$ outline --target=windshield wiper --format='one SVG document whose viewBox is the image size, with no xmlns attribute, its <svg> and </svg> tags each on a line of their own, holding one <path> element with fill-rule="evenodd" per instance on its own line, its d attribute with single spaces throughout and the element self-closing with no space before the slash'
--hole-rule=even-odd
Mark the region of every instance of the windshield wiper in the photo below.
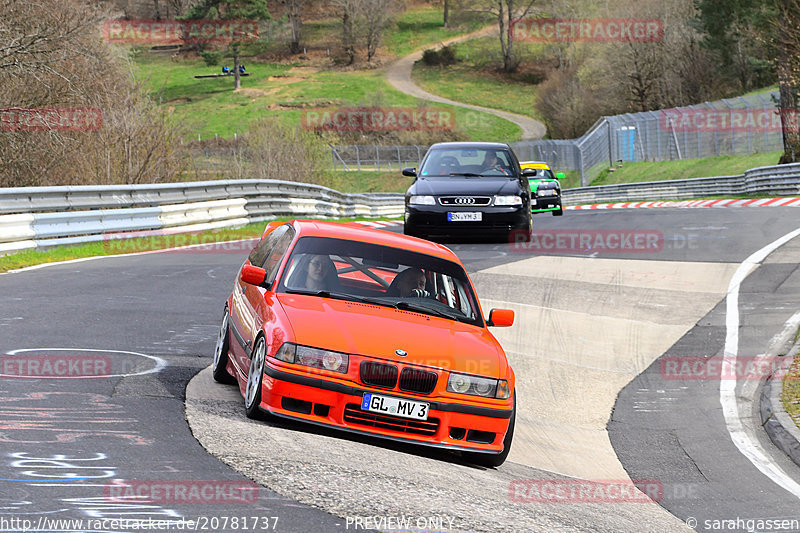
<svg viewBox="0 0 800 533">
<path fill-rule="evenodd" d="M 453 313 L 449 313 L 423 305 L 418 304 L 406 301 L 400 301 L 393 305 L 399 309 L 413 311 L 449 319 L 459 321 L 463 318 Z"/>
<path fill-rule="evenodd" d="M 359 302 L 392 307 L 393 305 L 383 301 L 354 295 L 346 293 L 334 292 L 326 290 L 293 289 L 292 289 L 287 289 L 286 292 L 293 294 L 301 294 L 350 301 L 355 301 Z"/>
<path fill-rule="evenodd" d="M 477 173 L 454 173 L 452 172 L 448 175 L 452 176 L 471 177 L 481 177 L 484 175 Z"/>
</svg>

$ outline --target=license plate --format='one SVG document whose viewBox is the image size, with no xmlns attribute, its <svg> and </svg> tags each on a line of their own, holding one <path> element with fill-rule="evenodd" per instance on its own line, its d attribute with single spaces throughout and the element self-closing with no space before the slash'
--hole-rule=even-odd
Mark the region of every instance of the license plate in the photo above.
<svg viewBox="0 0 800 533">
<path fill-rule="evenodd" d="M 362 400 L 361 408 L 366 411 L 375 412 L 395 416 L 420 420 L 427 420 L 428 414 L 429 404 L 425 403 L 385 396 L 377 395 L 370 393 L 364 393 Z"/>
<path fill-rule="evenodd" d="M 482 212 L 448 212 L 447 217 L 448 221 L 482 221 Z"/>
</svg>

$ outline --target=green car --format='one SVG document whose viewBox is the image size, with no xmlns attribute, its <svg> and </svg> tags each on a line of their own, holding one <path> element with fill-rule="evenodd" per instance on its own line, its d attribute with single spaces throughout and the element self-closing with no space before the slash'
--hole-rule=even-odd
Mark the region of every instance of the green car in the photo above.
<svg viewBox="0 0 800 533">
<path fill-rule="evenodd" d="M 532 213 L 552 212 L 554 216 L 562 216 L 563 212 L 559 179 L 564 177 L 563 173 L 554 174 L 545 162 L 534 161 L 520 162 L 521 169 L 529 168 L 536 171 L 536 176 L 530 176 L 529 180 L 531 192 L 531 207 Z"/>
</svg>

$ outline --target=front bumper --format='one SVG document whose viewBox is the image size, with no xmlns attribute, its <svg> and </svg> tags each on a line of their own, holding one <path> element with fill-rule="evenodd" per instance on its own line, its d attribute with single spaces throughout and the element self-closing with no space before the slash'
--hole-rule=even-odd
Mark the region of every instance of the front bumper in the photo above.
<svg viewBox="0 0 800 533">
<path fill-rule="evenodd" d="M 562 209 L 561 197 L 534 197 L 531 201 L 531 211 L 534 213 L 558 210 Z"/>
<path fill-rule="evenodd" d="M 507 399 L 507 409 L 456 403 L 441 398 L 399 393 L 370 387 L 356 386 L 343 382 L 289 372 L 271 365 L 268 359 L 263 380 L 261 409 L 274 415 L 377 437 L 435 447 L 474 452 L 499 453 L 503 451 L 503 439 L 508 428 L 513 399 Z M 430 404 L 428 419 L 423 421 L 364 411 L 360 406 L 362 398 L 366 392 L 387 396 L 392 396 Z"/>
<path fill-rule="evenodd" d="M 525 206 L 513 207 L 476 207 L 471 209 L 459 208 L 446 209 L 439 206 L 426 207 L 422 206 L 407 206 L 405 212 L 405 222 L 406 233 L 420 233 L 428 235 L 458 235 L 507 233 L 513 230 L 529 230 L 529 217 Z M 481 221 L 448 221 L 448 212 L 481 212 Z"/>
</svg>

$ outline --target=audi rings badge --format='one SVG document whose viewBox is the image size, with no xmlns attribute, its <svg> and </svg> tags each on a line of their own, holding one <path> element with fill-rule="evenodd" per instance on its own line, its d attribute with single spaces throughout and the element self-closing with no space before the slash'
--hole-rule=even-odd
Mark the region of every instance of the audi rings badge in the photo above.
<svg viewBox="0 0 800 533">
<path fill-rule="evenodd" d="M 463 197 L 458 197 L 454 198 L 454 204 L 465 205 L 470 205 L 475 203 L 475 198 L 473 197 L 469 197 L 461 196 Z"/>
</svg>

